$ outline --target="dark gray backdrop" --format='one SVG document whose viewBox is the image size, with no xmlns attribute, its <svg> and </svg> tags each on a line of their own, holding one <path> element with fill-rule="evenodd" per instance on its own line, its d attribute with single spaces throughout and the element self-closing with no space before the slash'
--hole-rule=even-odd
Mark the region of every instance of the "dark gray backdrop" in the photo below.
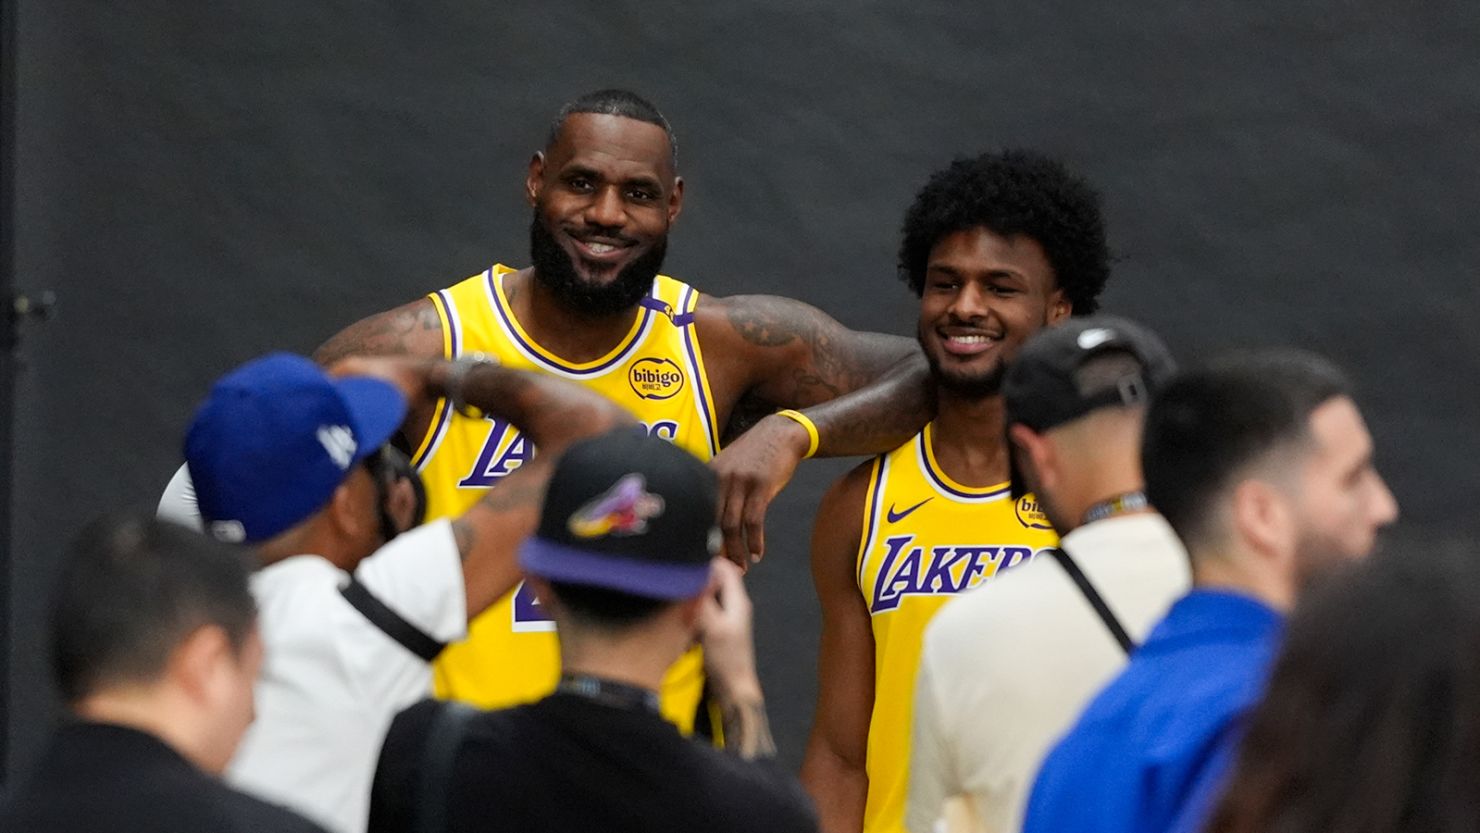
<svg viewBox="0 0 1480 833">
<path fill-rule="evenodd" d="M 27 337 L 16 400 L 10 729 L 16 763 L 34 752 L 50 700 L 39 623 L 59 548 L 83 520 L 105 509 L 151 503 L 177 463 L 182 426 L 212 377 L 273 347 L 307 351 L 345 323 L 480 270 L 495 259 L 524 263 L 528 214 L 519 192 L 526 160 L 562 100 L 598 86 L 626 85 L 653 97 L 676 125 L 689 202 L 674 235 L 668 271 L 714 294 L 771 291 L 821 305 L 852 327 L 912 333 L 915 303 L 893 276 L 897 228 L 904 207 L 927 173 L 958 154 L 1018 143 L 1062 153 L 1103 188 L 1119 264 L 1105 306 L 1153 323 L 1188 360 L 1223 345 L 1293 343 L 1328 352 L 1352 370 L 1408 524 L 1478 537 L 1475 420 L 1480 411 L 1476 216 L 1480 216 L 1480 24 L 1477 3 L 1283 2 L 1110 4 L 1073 0 L 988 5 L 946 2 L 470 3 L 459 0 L 260 0 L 244 4 L 22 0 L 18 6 L 17 286 L 58 290 L 59 318 Z M 811 515 L 821 489 L 845 464 L 810 463 L 770 516 L 771 556 L 752 574 L 764 679 L 786 761 L 798 762 L 812 710 L 817 615 L 805 558 Z"/>
</svg>

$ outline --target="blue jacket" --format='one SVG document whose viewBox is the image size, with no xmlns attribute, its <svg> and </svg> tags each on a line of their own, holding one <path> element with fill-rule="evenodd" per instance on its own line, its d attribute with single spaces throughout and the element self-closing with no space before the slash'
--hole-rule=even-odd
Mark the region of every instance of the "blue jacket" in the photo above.
<svg viewBox="0 0 1480 833">
<path fill-rule="evenodd" d="M 1118 676 L 1093 700 L 1070 731 L 1047 756 L 1035 783 L 1026 812 L 1024 833 L 1162 833 L 1198 830 L 1218 793 L 1247 716 L 1260 697 L 1278 643 L 1283 617 L 1253 597 L 1220 590 L 1195 589 L 1175 604 Z"/>
</svg>

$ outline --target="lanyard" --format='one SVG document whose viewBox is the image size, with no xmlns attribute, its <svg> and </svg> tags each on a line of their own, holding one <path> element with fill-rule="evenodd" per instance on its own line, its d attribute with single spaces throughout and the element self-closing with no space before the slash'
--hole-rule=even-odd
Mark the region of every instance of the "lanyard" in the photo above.
<svg viewBox="0 0 1480 833">
<path fill-rule="evenodd" d="M 558 692 L 576 695 L 612 706 L 632 711 L 659 713 L 659 696 L 651 690 L 586 675 L 564 674 L 561 679 L 557 688 Z"/>
<path fill-rule="evenodd" d="M 1107 500 L 1096 503 L 1086 511 L 1081 524 L 1086 525 L 1115 516 L 1120 514 L 1144 510 L 1151 507 L 1144 491 L 1137 490 L 1121 494 Z"/>
</svg>

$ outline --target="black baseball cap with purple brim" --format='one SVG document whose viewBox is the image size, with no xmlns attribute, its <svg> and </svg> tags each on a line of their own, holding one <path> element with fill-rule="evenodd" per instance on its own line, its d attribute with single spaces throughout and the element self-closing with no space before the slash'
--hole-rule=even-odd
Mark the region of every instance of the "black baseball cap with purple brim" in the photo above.
<svg viewBox="0 0 1480 833">
<path fill-rule="evenodd" d="M 711 559 L 718 549 L 717 484 L 713 472 L 694 456 L 667 441 L 649 436 L 641 428 L 615 430 L 574 444 L 563 453 L 549 482 L 538 530 L 520 547 L 520 564 L 526 573 L 553 581 L 603 588 L 642 597 L 673 600 L 697 597 L 709 584 Z"/>
</svg>

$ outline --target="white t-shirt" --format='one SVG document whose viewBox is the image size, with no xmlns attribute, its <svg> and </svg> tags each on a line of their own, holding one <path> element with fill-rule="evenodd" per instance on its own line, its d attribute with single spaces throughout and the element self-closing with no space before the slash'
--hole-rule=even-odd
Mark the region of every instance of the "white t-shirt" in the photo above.
<svg viewBox="0 0 1480 833">
<path fill-rule="evenodd" d="M 1052 557 L 1041 557 L 949 603 L 936 616 L 926 631 L 915 691 L 912 757 L 906 823 L 911 833 L 932 833 L 948 797 L 965 796 L 975 831 L 1019 831 L 1029 790 L 1043 757 L 1091 699 L 1126 663 L 1125 654 L 1060 564 Z M 1184 548 L 1160 514 L 1136 514 L 1109 518 L 1073 530 L 1061 542 L 1137 644 L 1190 584 L 1190 569 Z"/>
<path fill-rule="evenodd" d="M 265 647 L 265 662 L 256 686 L 256 718 L 227 770 L 227 780 L 236 787 L 301 812 L 336 833 L 361 833 L 367 826 L 369 794 L 380 747 L 394 715 L 430 693 L 431 666 L 370 623 L 338 593 L 350 576 L 318 555 L 301 555 L 282 560 L 259 571 L 252 580 Z M 382 602 L 438 641 L 455 641 L 466 637 L 467 617 L 462 565 L 450 523 L 444 519 L 402 534 L 359 564 L 355 576 Z"/>
</svg>

